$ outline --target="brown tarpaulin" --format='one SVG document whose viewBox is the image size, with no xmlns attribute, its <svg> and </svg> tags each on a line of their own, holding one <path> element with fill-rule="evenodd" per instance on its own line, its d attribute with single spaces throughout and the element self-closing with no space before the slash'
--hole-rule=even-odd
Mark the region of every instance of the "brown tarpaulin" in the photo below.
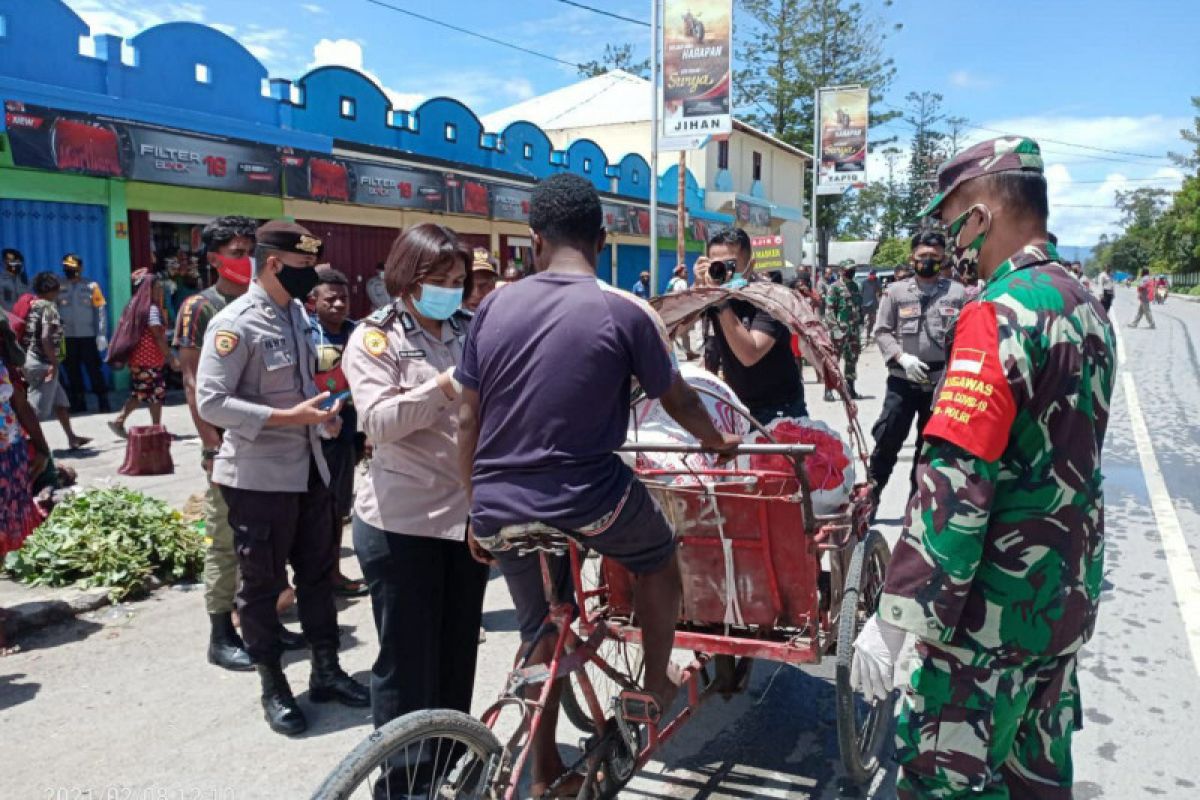
<svg viewBox="0 0 1200 800">
<path fill-rule="evenodd" d="M 840 351 L 835 347 L 821 318 L 811 301 L 783 285 L 762 281 L 738 289 L 718 288 L 702 288 L 654 297 L 650 302 L 664 322 L 671 337 L 695 323 L 707 309 L 728 299 L 744 300 L 765 311 L 797 334 L 801 352 L 806 361 L 817 370 L 826 387 L 838 393 L 847 411 L 850 436 L 862 459 L 867 455 L 865 443 L 857 418 L 857 406 L 850 397 L 840 366 Z"/>
</svg>

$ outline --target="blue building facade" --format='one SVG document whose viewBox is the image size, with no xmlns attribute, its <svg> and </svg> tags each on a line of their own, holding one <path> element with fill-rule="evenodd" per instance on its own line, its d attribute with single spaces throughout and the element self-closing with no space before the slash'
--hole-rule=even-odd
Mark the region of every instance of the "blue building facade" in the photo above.
<svg viewBox="0 0 1200 800">
<path fill-rule="evenodd" d="M 537 125 L 516 121 L 500 131 L 487 131 L 474 111 L 453 98 L 435 97 L 412 109 L 395 109 L 382 89 L 367 76 L 342 66 L 319 67 L 294 80 L 271 77 L 264 66 L 237 41 L 204 24 L 172 23 L 150 28 L 127 40 L 109 34 L 90 38 L 88 26 L 61 0 L 0 0 L 0 96 L 9 110 L 0 126 L 6 144 L 0 156 L 0 200 L 99 204 L 104 210 L 110 286 L 117 306 L 131 266 L 154 254 L 144 232 L 157 221 L 239 212 L 261 217 L 283 215 L 350 226 L 363 224 L 392 229 L 429 216 L 430 209 L 356 203 L 355 194 L 324 196 L 319 204 L 296 194 L 286 168 L 263 153 L 298 153 L 335 158 L 360 157 L 376 163 L 462 175 L 511 201 L 538 180 L 558 172 L 574 172 L 590 181 L 619 214 L 603 278 L 629 285 L 648 257 L 648 230 L 637 222 L 648 201 L 652 177 L 647 161 L 635 154 L 609 154 L 591 140 L 579 140 L 560 152 Z M 505 258 L 521 248 L 522 221 L 511 214 L 503 218 L 475 202 L 473 221 L 459 219 L 457 207 L 431 210 L 453 229 L 462 228 Z M 687 228 L 690 250 L 697 251 L 704 224 L 730 224 L 731 218 L 704 211 L 702 193 L 689 173 L 685 203 L 694 221 Z M 73 249 L 71 227 L 59 225 L 55 232 L 38 232 L 37 246 L 48 253 Z M 661 182 L 661 202 L 674 204 L 676 178 L 670 170 Z M 663 286 L 675 261 L 675 241 L 664 238 Z M 42 145 L 38 125 L 54 126 L 55 136 Z M 54 180 L 31 180 L 32 169 L 54 174 Z M 112 158 L 78 156 L 111 147 Z M 86 235 L 95 238 L 95 215 L 90 213 Z M 39 146 L 53 151 L 40 162 L 35 158 Z M 373 272 L 374 263 L 352 267 Z"/>
</svg>

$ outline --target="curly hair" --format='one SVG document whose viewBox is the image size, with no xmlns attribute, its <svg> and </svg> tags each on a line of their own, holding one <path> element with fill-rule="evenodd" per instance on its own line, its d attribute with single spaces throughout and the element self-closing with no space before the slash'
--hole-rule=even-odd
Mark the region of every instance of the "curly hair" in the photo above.
<svg viewBox="0 0 1200 800">
<path fill-rule="evenodd" d="M 603 229 L 603 215 L 599 196 L 594 186 L 581 176 L 565 173 L 560 173 L 543 180 L 534 187 L 531 197 L 529 219 L 530 228 L 546 240 L 553 243 L 592 246 L 599 238 Z"/>
<path fill-rule="evenodd" d="M 205 250 L 209 252 L 214 252 L 236 238 L 241 237 L 253 239 L 258 226 L 257 222 L 245 216 L 231 215 L 216 218 L 207 224 L 202 231 L 202 240 Z"/>
</svg>

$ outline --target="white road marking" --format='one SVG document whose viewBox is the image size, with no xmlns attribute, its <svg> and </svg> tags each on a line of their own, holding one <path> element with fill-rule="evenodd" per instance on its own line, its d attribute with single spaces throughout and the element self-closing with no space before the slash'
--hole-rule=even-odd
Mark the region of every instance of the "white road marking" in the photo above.
<svg viewBox="0 0 1200 800">
<path fill-rule="evenodd" d="M 1158 531 L 1191 653 L 1193 667 L 1200 676 L 1200 579 L 1164 480 L 1141 409 L 1132 372 L 1128 367 L 1122 337 L 1116 326 L 1117 355 L 1133 434 Z"/>
</svg>

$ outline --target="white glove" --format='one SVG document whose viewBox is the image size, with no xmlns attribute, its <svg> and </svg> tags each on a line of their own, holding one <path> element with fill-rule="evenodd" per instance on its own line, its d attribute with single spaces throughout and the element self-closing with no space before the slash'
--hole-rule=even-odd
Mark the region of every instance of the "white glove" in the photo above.
<svg viewBox="0 0 1200 800">
<path fill-rule="evenodd" d="M 898 655 L 905 641 L 906 632 L 873 615 L 867 622 L 853 644 L 854 650 L 851 673 L 851 686 L 869 699 L 884 700 L 893 689 L 895 667 Z"/>
<path fill-rule="evenodd" d="M 108 349 L 108 341 L 106 337 L 102 335 L 96 336 L 96 344 L 98 351 L 103 352 Z"/>
<path fill-rule="evenodd" d="M 928 365 L 915 356 L 907 353 L 903 353 L 896 359 L 899 366 L 904 369 L 909 380 L 918 383 L 925 383 L 928 379 Z"/>
</svg>

